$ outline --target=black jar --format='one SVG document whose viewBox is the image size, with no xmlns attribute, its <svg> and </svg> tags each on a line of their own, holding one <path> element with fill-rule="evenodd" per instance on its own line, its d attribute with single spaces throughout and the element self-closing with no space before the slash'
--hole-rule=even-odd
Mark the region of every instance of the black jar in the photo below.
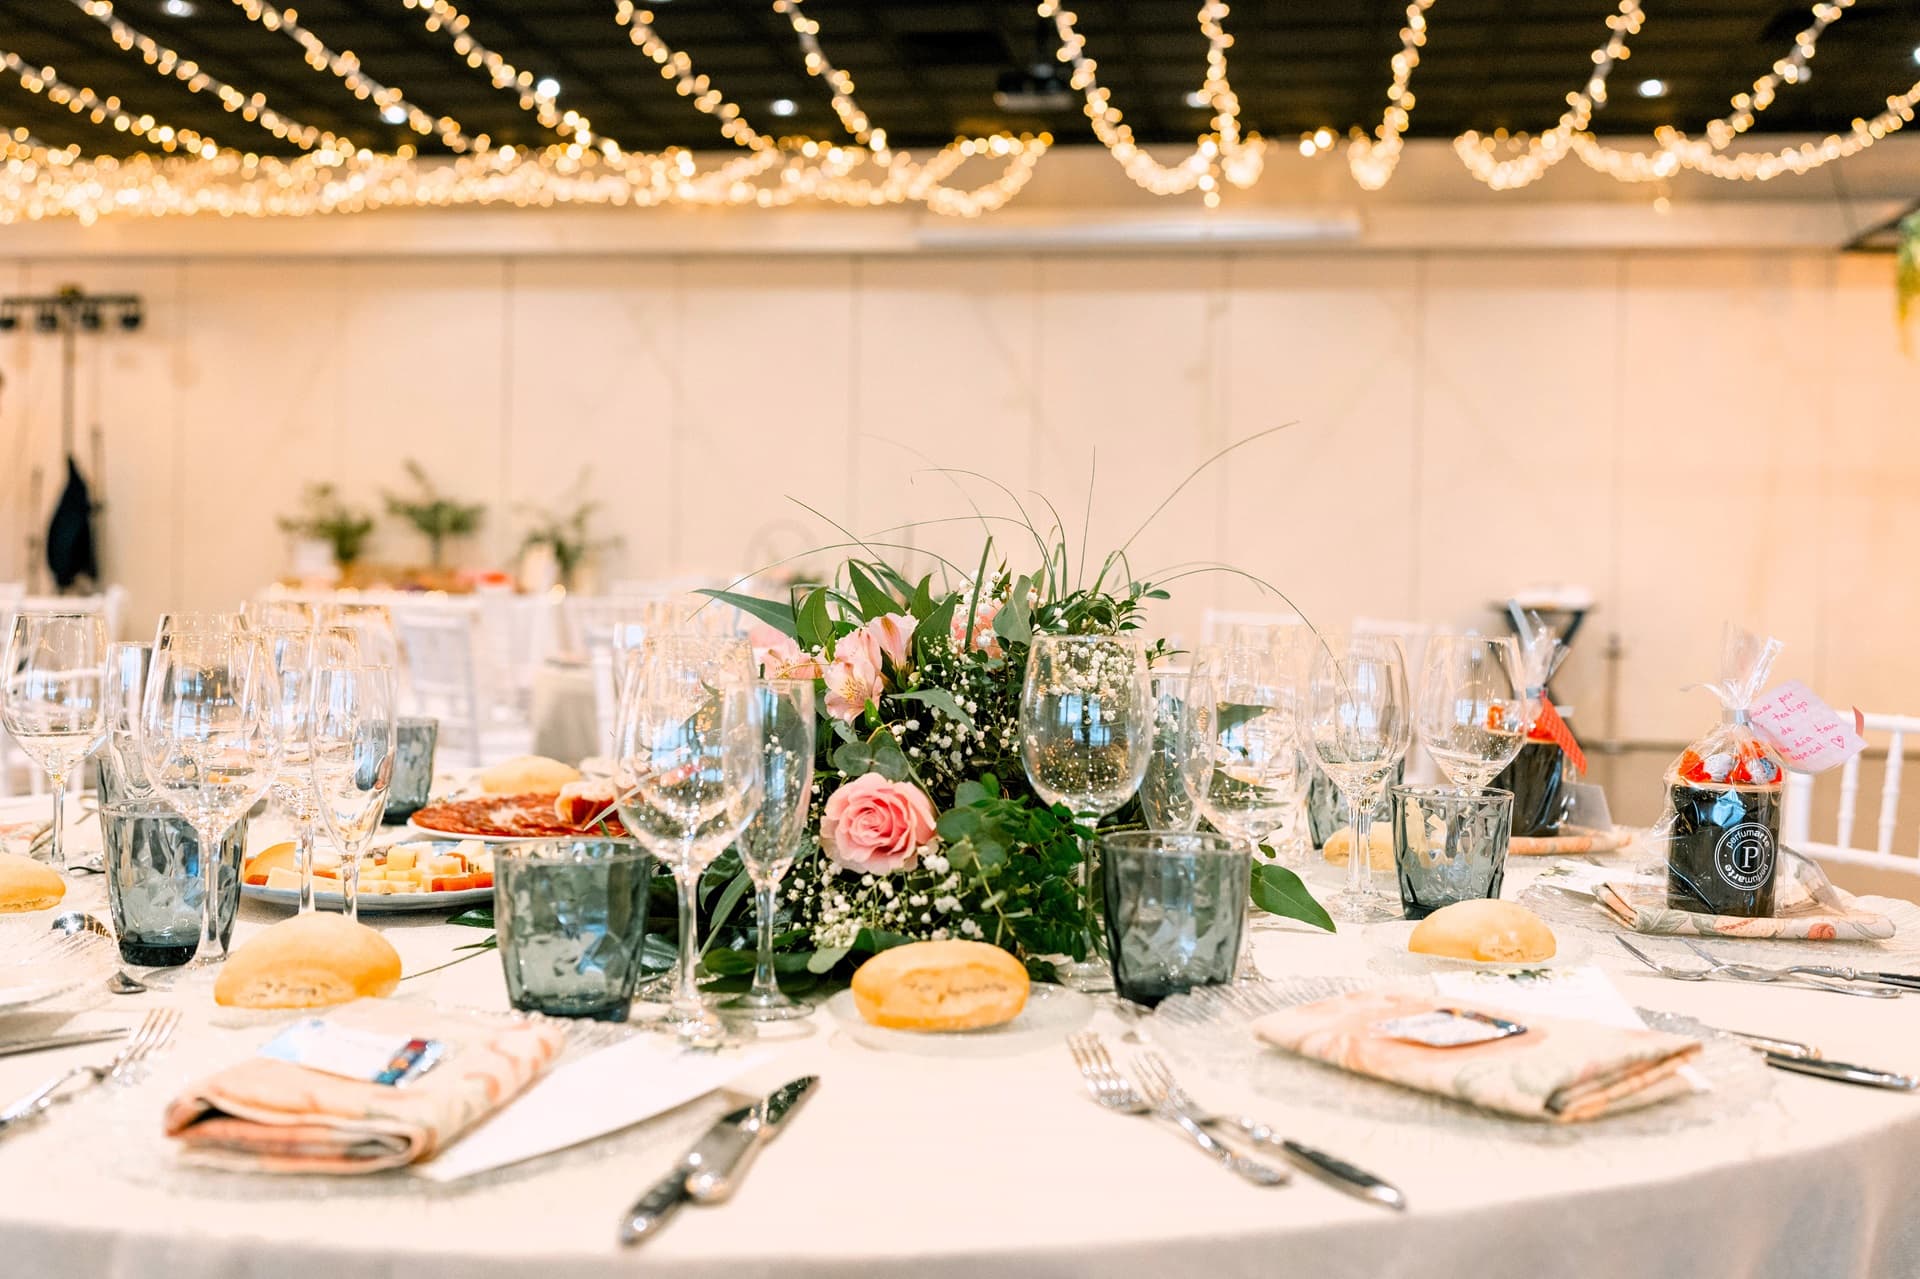
<svg viewBox="0 0 1920 1279">
<path fill-rule="evenodd" d="M 1668 859 L 1667 905 L 1690 912 L 1745 917 L 1771 917 L 1774 911 L 1782 787 L 1746 786 L 1675 781 L 1670 786 L 1673 820 Z"/>
<path fill-rule="evenodd" d="M 1551 837 L 1558 833 L 1567 801 L 1563 780 L 1566 756 L 1558 742 L 1529 739 L 1523 745 L 1514 760 L 1491 781 L 1491 788 L 1511 791 L 1514 795 L 1512 835 L 1516 837 Z"/>
</svg>

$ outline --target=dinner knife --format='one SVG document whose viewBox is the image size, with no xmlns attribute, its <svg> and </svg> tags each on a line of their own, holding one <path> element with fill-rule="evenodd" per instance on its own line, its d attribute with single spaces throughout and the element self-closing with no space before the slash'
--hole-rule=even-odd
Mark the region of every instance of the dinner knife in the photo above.
<svg viewBox="0 0 1920 1279">
<path fill-rule="evenodd" d="M 687 1196 L 697 1202 L 710 1204 L 724 1201 L 733 1192 L 754 1154 L 777 1134 L 783 1124 L 810 1094 L 818 1082 L 818 1076 L 809 1075 L 797 1078 L 775 1091 L 754 1108 L 753 1114 L 730 1135 L 730 1144 L 701 1167 L 688 1175 L 685 1184 Z"/>
<path fill-rule="evenodd" d="M 1907 1076 L 1842 1062 L 1791 1056 L 1768 1051 L 1764 1056 L 1768 1066 L 1833 1080 L 1902 1091 L 1920 1091 L 1920 1077 Z"/>
<path fill-rule="evenodd" d="M 125 1027 L 60 1034 L 37 1039 L 0 1043 L 0 1057 L 25 1054 L 65 1047 L 87 1044 L 125 1037 L 130 1031 Z"/>
<path fill-rule="evenodd" d="M 752 1144 L 756 1133 L 743 1131 L 750 1121 L 771 1111 L 774 1099 L 793 1092 L 780 1108 L 782 1118 L 791 1110 L 793 1103 L 817 1081 L 817 1076 L 806 1076 L 789 1083 L 762 1101 L 726 1113 L 707 1130 L 671 1171 L 652 1186 L 629 1209 L 621 1221 L 620 1240 L 623 1246 L 633 1246 L 659 1233 L 689 1198 L 688 1180 L 720 1160 L 737 1161 L 745 1148 Z"/>
<path fill-rule="evenodd" d="M 1343 1160 L 1290 1139 L 1282 1139 L 1278 1146 L 1295 1163 L 1323 1182 L 1353 1196 L 1398 1211 L 1404 1211 L 1407 1206 L 1405 1196 L 1398 1188 Z"/>
</svg>

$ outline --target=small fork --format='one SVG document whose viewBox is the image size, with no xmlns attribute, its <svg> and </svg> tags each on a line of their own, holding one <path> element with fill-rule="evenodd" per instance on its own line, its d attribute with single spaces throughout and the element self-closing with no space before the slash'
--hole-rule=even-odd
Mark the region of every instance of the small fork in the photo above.
<svg viewBox="0 0 1920 1279">
<path fill-rule="evenodd" d="M 180 1021 L 180 1013 L 173 1009 L 158 1009 L 149 1012 L 126 1044 L 105 1065 L 80 1065 L 55 1078 L 0 1112 L 0 1134 L 17 1124 L 47 1111 L 59 1102 L 71 1099 L 110 1079 L 122 1079 L 132 1067 L 170 1040 Z M 74 1080 L 84 1080 L 79 1087 L 69 1089 L 65 1086 Z"/>
<path fill-rule="evenodd" d="M 1163 1088 L 1156 1097 L 1138 1088 L 1116 1070 L 1101 1038 L 1094 1032 L 1081 1032 L 1069 1037 L 1069 1047 L 1091 1098 L 1103 1108 L 1124 1114 L 1148 1116 L 1160 1119 L 1184 1133 L 1193 1144 L 1222 1167 L 1254 1185 L 1269 1187 L 1287 1184 L 1289 1173 L 1237 1154 L 1210 1135 L 1198 1121 L 1170 1102 Z"/>
<path fill-rule="evenodd" d="M 1683 945 L 1712 966 L 1711 971 L 1724 973 L 1733 979 L 1766 983 L 1783 982 L 1803 984 L 1819 989 L 1863 997 L 1884 999 L 1900 997 L 1899 988 L 1882 985 L 1849 985 L 1846 978 L 1837 978 L 1810 966 L 1789 966 L 1776 969 L 1757 965 L 1725 961 L 1705 950 L 1690 939 L 1681 938 Z"/>
</svg>

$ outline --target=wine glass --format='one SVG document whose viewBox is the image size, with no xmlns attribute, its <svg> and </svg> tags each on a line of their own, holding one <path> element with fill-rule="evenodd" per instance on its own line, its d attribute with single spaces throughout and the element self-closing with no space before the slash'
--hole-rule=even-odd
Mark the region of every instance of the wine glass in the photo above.
<svg viewBox="0 0 1920 1279">
<path fill-rule="evenodd" d="M 1257 848 L 1284 826 L 1300 804 L 1308 776 L 1300 745 L 1297 689 L 1290 666 L 1275 649 L 1203 649 L 1196 659 L 1193 680 L 1204 692 L 1193 697 L 1190 730 L 1205 761 L 1205 778 L 1198 796 L 1199 809 L 1216 830 L 1239 837 Z"/>
<path fill-rule="evenodd" d="M 311 630 L 316 623 L 318 610 L 313 604 L 301 600 L 271 597 L 260 597 L 243 601 L 240 612 L 245 625 L 262 632 L 277 630 Z"/>
<path fill-rule="evenodd" d="M 103 742 L 100 758 L 100 802 L 103 810 L 115 803 L 153 798 L 140 753 L 140 725 L 143 696 L 154 646 L 146 642 L 115 642 L 107 650 L 105 701 L 103 715 Z"/>
<path fill-rule="evenodd" d="M 1143 815 L 1150 830 L 1189 832 L 1196 828 L 1201 815 L 1196 800 L 1212 764 L 1189 725 L 1192 673 L 1184 670 L 1159 670 L 1149 674 L 1149 692 L 1153 705 L 1153 742 L 1148 764 L 1138 792 Z"/>
<path fill-rule="evenodd" d="M 1321 636 L 1316 646 L 1307 693 L 1304 735 L 1320 764 L 1345 799 L 1352 836 L 1347 888 L 1329 901 L 1329 913 L 1344 922 L 1365 923 L 1393 917 L 1397 913 L 1374 890 L 1371 877 L 1370 823 L 1386 781 L 1410 744 L 1411 731 L 1404 661 L 1398 641 L 1386 636 Z"/>
<path fill-rule="evenodd" d="M 704 1005 L 698 988 L 697 889 L 701 873 L 749 823 L 760 803 L 764 784 L 761 696 L 754 686 L 750 648 L 741 640 L 671 635 L 653 637 L 628 655 L 616 728 L 615 783 L 621 816 L 629 831 L 671 870 L 678 890 L 680 955 L 667 1021 L 687 1044 L 711 1044 L 725 1033 L 717 1016 Z"/>
<path fill-rule="evenodd" d="M 1532 723 L 1516 642 L 1512 637 L 1436 636 L 1428 642 L 1418 708 L 1418 729 L 1429 754 L 1449 780 L 1465 791 L 1482 791 L 1516 756 Z"/>
<path fill-rule="evenodd" d="M 755 889 L 758 921 L 755 977 L 750 991 L 719 1004 L 719 1008 L 744 1014 L 754 1020 L 781 1020 L 808 1015 L 809 1007 L 780 993 L 771 957 L 778 885 L 805 841 L 812 789 L 816 732 L 815 691 L 812 681 L 762 680 L 755 683 L 762 719 L 761 753 L 763 797 L 758 810 L 740 834 L 735 844 Z"/>
<path fill-rule="evenodd" d="M 243 630 L 171 632 L 153 654 L 142 706 L 140 750 L 146 774 L 156 793 L 194 828 L 203 868 L 202 937 L 192 965 L 197 968 L 222 962 L 227 956 L 227 936 L 221 920 L 221 841 L 233 825 L 264 794 L 277 770 L 280 750 L 272 711 L 278 688 L 269 653 L 259 638 Z"/>
<path fill-rule="evenodd" d="M 312 719 L 314 655 L 321 639 L 310 624 L 291 627 L 263 627 L 258 630 L 268 648 L 279 690 L 274 705 L 275 724 L 283 746 L 282 760 L 271 786 L 271 795 L 293 822 L 297 844 L 296 861 L 299 872 L 298 914 L 314 911 L 314 880 L 315 822 L 319 815 L 318 800 L 312 781 L 309 731 Z"/>
<path fill-rule="evenodd" d="M 360 858 L 381 823 L 391 782 L 396 741 L 394 672 L 390 666 L 370 663 L 325 643 L 311 670 L 312 698 L 307 730 L 307 750 L 315 807 L 341 852 L 340 881 L 347 919 L 357 922 L 357 886 Z"/>
<path fill-rule="evenodd" d="M 99 613 L 22 612 L 14 616 L 4 660 L 6 684 L 0 707 L 0 718 L 25 752 L 47 772 L 54 795 L 50 860 L 59 869 L 78 870 L 65 864 L 63 843 L 65 790 L 70 775 L 103 741 L 107 638 L 104 619 Z"/>
<path fill-rule="evenodd" d="M 1140 788 L 1152 750 L 1154 729 L 1144 650 L 1137 639 L 1124 635 L 1048 635 L 1035 638 L 1028 656 L 1018 719 L 1023 763 L 1033 789 L 1047 804 L 1065 804 L 1086 827 L 1121 807 Z M 1092 840 L 1083 840 L 1079 882 L 1084 901 L 1084 960 L 1063 962 L 1058 970 L 1064 984 L 1085 991 L 1112 990 L 1111 972 L 1096 954 L 1102 939 L 1096 911 Z"/>
</svg>

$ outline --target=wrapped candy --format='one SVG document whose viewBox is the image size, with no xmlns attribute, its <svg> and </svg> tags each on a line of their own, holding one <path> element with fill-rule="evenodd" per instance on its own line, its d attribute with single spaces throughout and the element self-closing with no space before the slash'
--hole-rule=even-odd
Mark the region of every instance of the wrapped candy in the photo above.
<svg viewBox="0 0 1920 1279">
<path fill-rule="evenodd" d="M 1684 749 L 1668 770 L 1668 906 L 1686 911 L 1745 917 L 1765 917 L 1774 914 L 1774 885 L 1786 764 L 1777 749 L 1750 724 L 1749 713 L 1782 646 L 1780 642 L 1728 626 L 1719 681 L 1699 685 L 1714 694 L 1724 708 L 1721 723 Z"/>
<path fill-rule="evenodd" d="M 1526 613 L 1526 625 L 1517 637 L 1528 702 L 1537 709 L 1525 742 L 1513 761 L 1490 783 L 1494 788 L 1508 790 L 1514 794 L 1512 834 L 1519 837 L 1548 837 L 1557 834 L 1568 801 L 1563 786 L 1565 765 L 1571 761 L 1578 772 L 1585 773 L 1585 757 L 1545 693 L 1548 682 L 1566 655 L 1567 647 L 1535 613 Z"/>
</svg>

